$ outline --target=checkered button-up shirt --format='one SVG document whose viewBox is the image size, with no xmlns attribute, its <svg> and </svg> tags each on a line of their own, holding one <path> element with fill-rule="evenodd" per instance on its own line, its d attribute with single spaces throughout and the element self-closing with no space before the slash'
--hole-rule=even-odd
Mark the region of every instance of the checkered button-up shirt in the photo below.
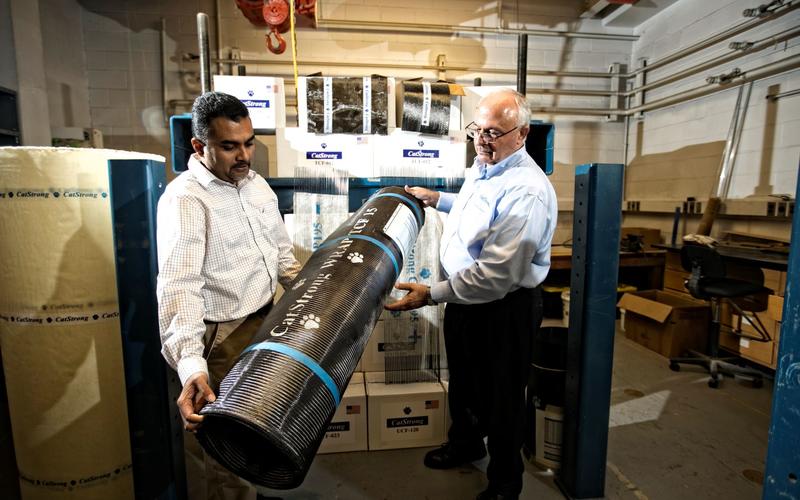
<svg viewBox="0 0 800 500">
<path fill-rule="evenodd" d="M 278 282 L 286 286 L 296 277 L 300 267 L 292 252 L 292 245 L 278 209 L 277 197 L 260 175 L 250 170 L 247 177 L 235 185 L 218 179 L 193 155 L 188 164 L 188 169 L 168 185 L 158 204 L 157 235 L 159 270 L 157 285 L 162 353 L 169 364 L 177 370 L 182 384 L 195 372 L 208 372 L 203 353 L 204 321 L 223 322 L 242 318 L 258 310 L 273 298 Z"/>
</svg>

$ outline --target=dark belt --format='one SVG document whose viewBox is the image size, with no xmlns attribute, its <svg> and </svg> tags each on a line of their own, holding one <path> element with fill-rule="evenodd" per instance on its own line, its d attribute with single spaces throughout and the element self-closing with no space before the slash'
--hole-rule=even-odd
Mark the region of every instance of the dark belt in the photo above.
<svg viewBox="0 0 800 500">
<path fill-rule="evenodd" d="M 254 312 L 248 315 L 248 317 L 255 315 L 264 316 L 268 314 L 271 309 L 273 305 L 273 301 L 271 299 L 269 302 Z M 221 321 L 215 322 L 204 319 L 204 324 L 208 325 L 222 323 L 228 322 L 226 321 Z M 234 320 L 227 320 L 232 321 Z"/>
</svg>

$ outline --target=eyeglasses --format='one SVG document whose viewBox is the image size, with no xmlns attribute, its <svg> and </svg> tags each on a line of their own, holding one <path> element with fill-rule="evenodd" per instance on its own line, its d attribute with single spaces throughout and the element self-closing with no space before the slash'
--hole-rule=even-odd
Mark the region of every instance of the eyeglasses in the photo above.
<svg viewBox="0 0 800 500">
<path fill-rule="evenodd" d="M 486 143 L 493 143 L 502 137 L 510 133 L 519 128 L 519 125 L 505 132 L 501 133 L 495 130 L 491 129 L 488 131 L 484 131 L 476 125 L 474 121 L 465 127 L 466 135 L 474 141 L 478 135 Z"/>
</svg>

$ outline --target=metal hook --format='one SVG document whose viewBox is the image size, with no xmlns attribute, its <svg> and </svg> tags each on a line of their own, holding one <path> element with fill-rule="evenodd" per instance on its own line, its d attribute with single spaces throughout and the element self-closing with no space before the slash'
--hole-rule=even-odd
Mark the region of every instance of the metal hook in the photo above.
<svg viewBox="0 0 800 500">
<path fill-rule="evenodd" d="M 281 54 L 285 51 L 286 47 L 286 42 L 284 38 L 275 30 L 268 32 L 265 36 L 265 42 L 268 48 L 272 53 L 277 54 Z M 272 43 L 272 35 L 274 35 L 276 44 Z"/>
</svg>

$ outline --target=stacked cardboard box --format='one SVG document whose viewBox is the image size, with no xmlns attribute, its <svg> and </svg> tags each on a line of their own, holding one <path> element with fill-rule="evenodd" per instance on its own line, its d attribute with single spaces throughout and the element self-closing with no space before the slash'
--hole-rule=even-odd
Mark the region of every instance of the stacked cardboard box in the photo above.
<svg viewBox="0 0 800 500">
<path fill-rule="evenodd" d="M 444 442 L 445 428 L 445 404 L 444 389 L 439 382 L 433 382 L 402 384 L 386 384 L 383 373 L 366 373 L 366 378 L 368 413 L 369 417 L 369 450 L 376 450 L 436 446 Z"/>
<path fill-rule="evenodd" d="M 367 451 L 367 409 L 366 390 L 363 373 L 355 372 L 352 377 L 342 398 L 339 406 L 327 430 L 318 452 L 322 454 L 327 453 L 357 451 Z"/>
<path fill-rule="evenodd" d="M 733 315 L 733 321 L 743 334 L 739 341 L 739 351 L 741 356 L 745 358 L 773 369 L 777 366 L 777 357 L 782 317 L 783 297 L 778 295 L 770 295 L 768 301 L 768 307 L 766 311 L 753 313 L 746 313 L 741 316 Z M 759 341 L 747 337 L 761 338 L 761 334 L 755 326 L 758 322 L 755 317 L 759 320 L 769 338 L 767 342 Z"/>
<path fill-rule="evenodd" d="M 709 322 L 709 306 L 695 301 L 691 301 L 665 291 L 652 290 L 624 294 L 617 306 L 626 310 L 626 320 L 625 333 L 627 337 L 666 357 L 676 357 L 691 349 L 704 352 L 706 348 Z"/>
</svg>

